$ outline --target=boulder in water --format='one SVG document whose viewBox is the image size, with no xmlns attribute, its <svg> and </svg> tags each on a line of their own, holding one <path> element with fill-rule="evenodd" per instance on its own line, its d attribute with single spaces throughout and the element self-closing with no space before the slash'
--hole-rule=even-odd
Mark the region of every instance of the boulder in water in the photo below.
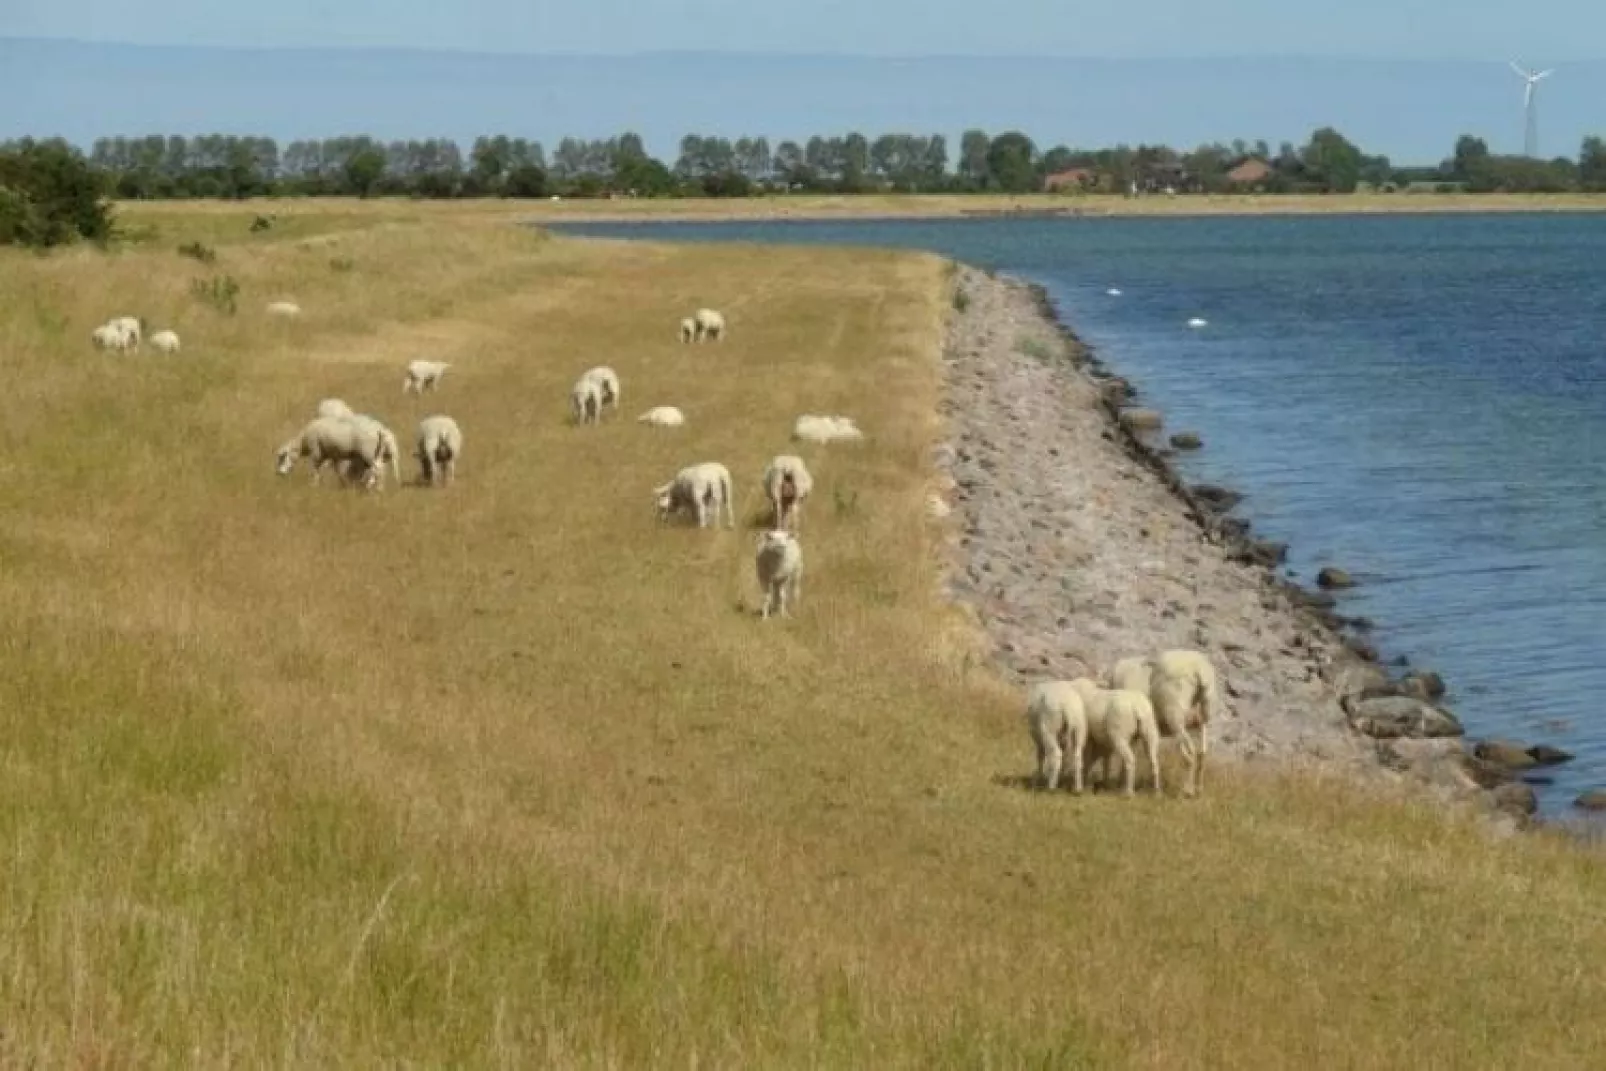
<svg viewBox="0 0 1606 1071">
<path fill-rule="evenodd" d="M 1201 449 L 1203 445 L 1201 437 L 1197 433 L 1184 431 L 1173 434 L 1170 438 L 1170 445 L 1175 449 L 1183 451 L 1189 451 Z"/>
<path fill-rule="evenodd" d="M 1364 735 L 1380 739 L 1399 737 L 1428 738 L 1459 736 L 1464 735 L 1464 729 L 1458 719 L 1451 712 L 1416 699 L 1397 696 L 1345 701 L 1351 728 Z"/>
<path fill-rule="evenodd" d="M 1156 430 L 1163 426 L 1163 418 L 1157 410 L 1144 408 L 1126 408 L 1121 410 L 1119 418 L 1122 425 L 1130 431 L 1139 431 Z"/>
<path fill-rule="evenodd" d="M 1354 582 L 1351 576 L 1345 570 L 1331 566 L 1321 568 L 1317 576 L 1317 583 L 1321 588 L 1330 590 L 1348 588 L 1354 586 Z"/>
</svg>

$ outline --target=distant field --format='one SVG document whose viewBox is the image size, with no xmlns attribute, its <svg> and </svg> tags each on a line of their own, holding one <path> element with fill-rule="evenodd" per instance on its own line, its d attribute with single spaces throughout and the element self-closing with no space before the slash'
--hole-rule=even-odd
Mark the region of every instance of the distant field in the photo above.
<svg viewBox="0 0 1606 1071">
<path fill-rule="evenodd" d="M 1606 865 L 1547 835 L 1497 843 L 1468 822 L 1326 782 L 1217 768 L 1204 800 L 1043 797 L 1015 784 L 1032 766 L 1017 696 L 980 666 L 968 624 L 938 601 L 938 534 L 923 516 L 949 273 L 935 257 L 897 253 L 570 241 L 512 225 L 529 206 L 283 202 L 124 208 L 133 245 L 116 252 L 0 253 L 0 343 L 13 385 L 0 399 L 8 444 L 0 490 L 0 882 L 0 1064 L 15 1065 L 1139 1067 L 1595 1067 L 1606 1044 Z M 272 453 L 327 395 L 384 418 L 408 445 L 419 417 L 450 412 L 468 439 L 454 488 L 362 495 L 272 475 Z M 803 519 L 809 570 L 797 619 L 758 623 L 750 558 L 761 468 L 803 411 L 853 413 L 870 436 L 862 445 L 804 449 L 819 483 Z M 738 531 L 656 527 L 649 492 L 683 463 L 723 459 L 736 477 Z M 91 327 L 122 312 L 180 331 L 182 356 L 117 358 L 90 349 Z M 568 385 L 595 362 L 622 374 L 625 418 L 581 430 L 566 424 Z M 724 309 L 732 332 L 723 344 L 681 347 L 675 322 L 699 304 Z M 400 368 L 415 355 L 454 362 L 439 393 L 403 398 Z M 220 274 L 241 286 L 233 316 L 192 296 L 190 280 Z M 665 402 L 687 410 L 685 429 L 649 430 L 629 418 Z M 262 308 L 276 298 L 301 302 L 301 320 L 270 323 Z M 212 265 L 173 252 L 194 239 L 216 248 Z M 281 221 L 263 235 L 246 228 L 264 210 Z"/>
</svg>

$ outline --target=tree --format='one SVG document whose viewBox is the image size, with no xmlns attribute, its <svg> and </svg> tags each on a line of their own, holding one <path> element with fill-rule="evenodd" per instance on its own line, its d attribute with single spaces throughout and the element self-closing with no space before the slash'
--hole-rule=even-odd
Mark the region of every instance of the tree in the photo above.
<svg viewBox="0 0 1606 1071">
<path fill-rule="evenodd" d="M 1353 193 L 1359 183 L 1364 156 L 1359 149 L 1331 127 L 1324 127 L 1314 132 L 1309 143 L 1300 156 L 1307 179 L 1326 192 L 1335 193 Z"/>
<path fill-rule="evenodd" d="M 37 142 L 26 138 L 14 146 L 0 147 L 0 245 L 13 244 L 37 247 L 59 246 L 78 238 L 104 242 L 112 233 L 111 209 L 104 199 L 105 179 L 81 152 L 60 139 Z"/>
<path fill-rule="evenodd" d="M 983 131 L 974 129 L 965 131 L 961 138 L 958 172 L 959 177 L 966 187 L 972 189 L 981 189 L 987 184 L 989 176 L 988 155 L 992 139 Z"/>
<path fill-rule="evenodd" d="M 1037 190 L 1039 183 L 1036 168 L 1036 149 L 1030 138 L 1020 132 L 1008 132 L 993 138 L 986 153 L 986 162 L 989 186 L 1011 193 L 1023 193 Z"/>
<path fill-rule="evenodd" d="M 1579 183 L 1582 189 L 1597 192 L 1606 191 L 1606 142 L 1596 135 L 1584 139 L 1580 154 L 1578 173 Z"/>
<path fill-rule="evenodd" d="M 348 188 L 362 198 L 370 197 L 386 171 L 386 155 L 375 146 L 370 145 L 358 148 L 347 157 L 342 169 Z"/>
</svg>

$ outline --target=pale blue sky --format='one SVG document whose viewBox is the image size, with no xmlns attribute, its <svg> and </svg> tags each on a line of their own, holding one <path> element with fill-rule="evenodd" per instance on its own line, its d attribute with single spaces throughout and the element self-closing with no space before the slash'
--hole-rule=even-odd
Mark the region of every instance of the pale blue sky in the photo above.
<svg viewBox="0 0 1606 1071">
<path fill-rule="evenodd" d="M 797 0 L 766 4 L 748 0 L 267 0 L 263 3 L 232 3 L 225 0 L 0 0 L 0 35 L 159 44 L 445 48 L 507 52 L 627 53 L 663 49 L 901 54 L 1017 54 L 1118 57 L 1257 55 L 1345 55 L 1398 58 L 1521 59 L 1538 65 L 1596 57 L 1606 51 L 1606 2 L 1599 0 L 1138 0 Z"/>
</svg>

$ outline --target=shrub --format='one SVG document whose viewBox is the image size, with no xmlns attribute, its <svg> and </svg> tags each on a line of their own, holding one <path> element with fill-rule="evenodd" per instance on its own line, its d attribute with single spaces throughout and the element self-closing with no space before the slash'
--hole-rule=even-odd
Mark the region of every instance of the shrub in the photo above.
<svg viewBox="0 0 1606 1071">
<path fill-rule="evenodd" d="M 183 256 L 187 256 L 207 264 L 215 262 L 217 255 L 213 249 L 198 241 L 193 241 L 177 247 L 177 252 Z"/>
<path fill-rule="evenodd" d="M 82 153 L 59 138 L 41 142 L 27 139 L 0 147 L 0 245 L 11 244 L 42 248 L 57 246 L 81 238 L 103 243 L 111 237 L 113 226 L 111 209 L 104 197 L 104 178 L 90 166 Z"/>
<path fill-rule="evenodd" d="M 233 315 L 237 309 L 236 299 L 240 289 L 239 284 L 230 276 L 215 276 L 210 279 L 194 279 L 191 283 L 192 295 L 223 313 Z"/>
</svg>

